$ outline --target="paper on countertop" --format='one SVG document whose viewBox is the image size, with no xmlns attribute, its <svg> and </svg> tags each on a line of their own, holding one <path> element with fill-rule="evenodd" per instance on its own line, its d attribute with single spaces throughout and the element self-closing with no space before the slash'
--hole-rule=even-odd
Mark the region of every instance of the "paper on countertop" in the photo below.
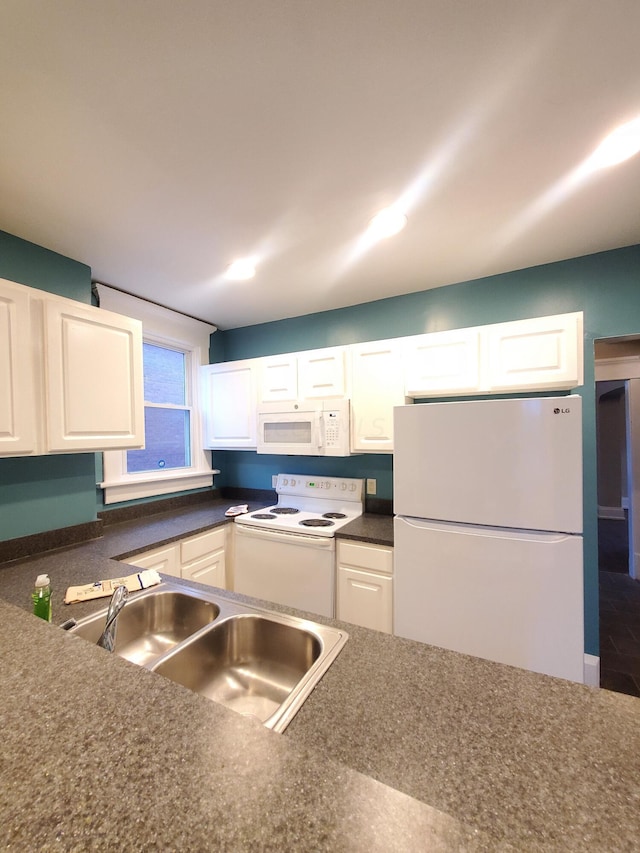
<svg viewBox="0 0 640 853">
<path fill-rule="evenodd" d="M 69 587 L 66 592 L 64 602 L 68 604 L 104 597 L 112 595 L 117 586 L 124 585 L 130 593 L 159 584 L 162 580 L 158 572 L 150 568 L 129 576 L 104 580 L 85 585 Z"/>
<path fill-rule="evenodd" d="M 231 517 L 243 514 L 248 512 L 248 504 L 241 505 L 233 506 L 226 510 L 225 515 Z"/>
</svg>

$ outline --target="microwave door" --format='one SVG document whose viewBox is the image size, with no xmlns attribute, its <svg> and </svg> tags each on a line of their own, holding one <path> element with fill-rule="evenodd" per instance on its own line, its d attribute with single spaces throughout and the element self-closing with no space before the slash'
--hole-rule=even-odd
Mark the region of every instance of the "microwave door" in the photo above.
<svg viewBox="0 0 640 853">
<path fill-rule="evenodd" d="M 258 452 L 274 454 L 317 454 L 320 447 L 320 418 L 318 412 L 290 412 L 292 413 L 264 414 L 259 415 L 259 429 Z"/>
</svg>

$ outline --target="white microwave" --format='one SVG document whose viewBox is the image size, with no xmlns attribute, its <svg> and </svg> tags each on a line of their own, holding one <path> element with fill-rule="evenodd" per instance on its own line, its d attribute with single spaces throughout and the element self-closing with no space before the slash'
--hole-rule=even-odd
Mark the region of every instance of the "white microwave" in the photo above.
<svg viewBox="0 0 640 853">
<path fill-rule="evenodd" d="M 265 403 L 258 406 L 258 424 L 257 453 L 274 454 L 320 456 L 350 456 L 350 401 L 345 399 L 334 400 L 311 400 Z"/>
</svg>

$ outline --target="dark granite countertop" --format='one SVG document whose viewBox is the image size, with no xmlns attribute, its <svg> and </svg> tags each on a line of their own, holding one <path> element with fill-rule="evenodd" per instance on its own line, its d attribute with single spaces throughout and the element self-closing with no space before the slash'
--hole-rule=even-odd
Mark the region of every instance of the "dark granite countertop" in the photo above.
<svg viewBox="0 0 640 853">
<path fill-rule="evenodd" d="M 223 522 L 226 503 L 215 506 L 106 528 L 103 539 L 0 568 L 0 670 L 3 786 L 0 795 L 0 838 L 6 849 L 239 850 L 485 850 L 632 851 L 640 848 L 640 700 L 531 673 L 317 617 L 310 618 L 347 629 L 350 640 L 282 736 L 228 710 L 26 614 L 34 575 L 48 570 L 54 585 L 54 622 L 105 607 L 106 600 L 68 606 L 61 603 L 66 585 L 122 575 L 122 565 L 112 560 Z"/>
<path fill-rule="evenodd" d="M 358 518 L 341 528 L 335 536 L 339 539 L 345 539 L 389 546 L 393 546 L 394 542 L 393 533 L 393 516 L 368 513 Z"/>
</svg>

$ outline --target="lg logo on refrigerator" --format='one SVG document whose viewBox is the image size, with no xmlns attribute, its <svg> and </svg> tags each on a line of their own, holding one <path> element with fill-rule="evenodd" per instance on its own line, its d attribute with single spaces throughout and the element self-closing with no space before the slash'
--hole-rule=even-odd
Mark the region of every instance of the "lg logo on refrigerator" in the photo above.
<svg viewBox="0 0 640 853">
<path fill-rule="evenodd" d="M 563 414 L 570 413 L 572 409 L 568 408 L 561 408 L 557 407 L 553 409 L 553 413 L 556 414 Z"/>
</svg>

